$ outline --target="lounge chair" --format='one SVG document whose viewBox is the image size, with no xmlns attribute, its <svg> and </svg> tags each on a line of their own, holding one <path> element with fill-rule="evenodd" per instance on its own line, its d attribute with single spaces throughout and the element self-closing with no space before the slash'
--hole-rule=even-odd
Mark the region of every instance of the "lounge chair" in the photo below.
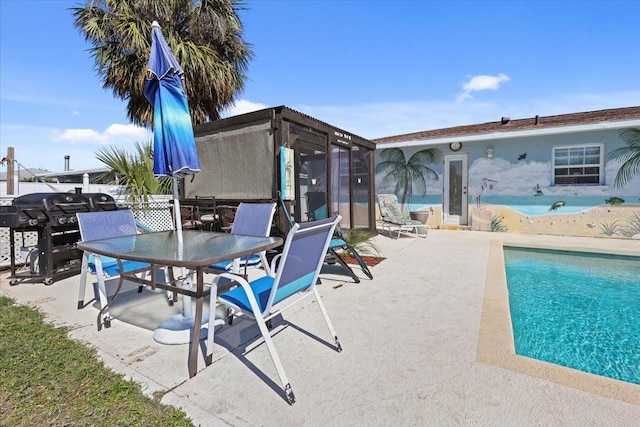
<svg viewBox="0 0 640 427">
<path fill-rule="evenodd" d="M 398 239 L 402 232 L 413 231 L 417 236 L 426 237 L 428 233 L 429 227 L 421 221 L 411 219 L 410 216 L 403 214 L 396 196 L 395 194 L 381 194 L 377 196 L 380 213 L 380 217 L 383 226 L 383 230 L 387 229 L 389 231 L 389 235 L 391 238 L 391 228 L 398 228 Z"/>
<path fill-rule="evenodd" d="M 358 263 L 362 271 L 369 279 L 373 279 L 373 275 L 357 250 L 347 242 L 338 226 L 337 225 L 329 245 L 325 262 L 332 264 L 336 262 L 351 276 L 355 283 L 359 283 L 360 279 L 350 266 L 342 258 L 338 253 L 338 250 L 345 250 L 352 254 Z M 289 212 L 287 207 L 284 202 L 279 193 L 278 192 L 279 202 L 288 223 L 292 227 L 295 223 Z M 313 219 L 319 219 L 315 216 L 321 211 L 316 208 Z"/>
<path fill-rule="evenodd" d="M 129 208 L 111 211 L 89 212 L 76 213 L 82 242 L 102 239 L 137 234 L 138 230 L 133 213 Z M 82 262 L 78 303 L 78 309 L 83 309 L 87 277 L 87 272 L 96 275 L 98 287 L 99 310 L 102 310 L 108 302 L 105 284 L 105 278 L 117 278 L 120 273 L 120 265 L 116 259 L 92 254 L 85 251 L 83 255 Z M 150 271 L 150 264 L 136 261 L 122 261 L 122 268 L 124 272 L 145 273 Z M 105 327 L 110 327 L 111 318 L 108 311 L 104 311 L 102 321 Z M 138 292 L 142 291 L 141 285 Z"/>
<path fill-rule="evenodd" d="M 268 324 L 271 319 L 280 315 L 284 311 L 308 297 L 313 296 L 323 315 L 338 352 L 342 350 L 341 346 L 323 303 L 315 285 L 333 232 L 341 218 L 339 215 L 332 218 L 310 222 L 295 224 L 287 235 L 283 251 L 272 260 L 272 274 L 249 282 L 243 277 L 229 273 L 224 273 L 215 277 L 212 284 L 211 299 L 215 298 L 219 282 L 233 280 L 240 285 L 217 296 L 220 302 L 238 311 L 255 319 L 265 342 L 282 384 L 288 403 L 293 405 L 295 397 L 271 337 Z M 207 362 L 211 363 L 215 328 L 209 328 L 207 343 Z M 210 304 L 210 319 L 215 317 L 215 304 Z"/>
</svg>

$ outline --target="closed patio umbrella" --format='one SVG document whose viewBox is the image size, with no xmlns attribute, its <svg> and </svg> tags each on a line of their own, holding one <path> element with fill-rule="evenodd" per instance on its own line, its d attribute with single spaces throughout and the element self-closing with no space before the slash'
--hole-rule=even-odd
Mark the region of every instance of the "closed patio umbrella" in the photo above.
<svg viewBox="0 0 640 427">
<path fill-rule="evenodd" d="M 173 180 L 174 216 L 176 223 L 176 231 L 181 232 L 181 225 L 177 179 L 200 172 L 200 167 L 187 99 L 182 84 L 184 72 L 171 51 L 164 38 L 159 24 L 155 20 L 152 25 L 152 40 L 148 68 L 149 74 L 145 83 L 144 95 L 154 108 L 153 127 L 154 151 L 154 173 L 158 176 L 171 176 Z M 177 238 L 182 238 L 180 232 Z"/>
<path fill-rule="evenodd" d="M 182 249 L 182 225 L 178 189 L 178 179 L 199 172 L 200 168 L 188 103 L 182 84 L 184 72 L 165 40 L 158 22 L 154 21 L 152 25 L 151 40 L 151 49 L 148 64 L 148 76 L 145 83 L 144 94 L 153 107 L 154 172 L 155 176 L 171 176 L 173 181 L 173 202 L 174 216 L 179 249 Z M 183 313 L 169 318 L 154 331 L 154 338 L 161 343 L 174 344 L 189 342 L 192 337 L 193 317 L 190 297 L 183 297 Z M 183 286 L 190 287 L 192 282 L 183 268 Z"/>
</svg>

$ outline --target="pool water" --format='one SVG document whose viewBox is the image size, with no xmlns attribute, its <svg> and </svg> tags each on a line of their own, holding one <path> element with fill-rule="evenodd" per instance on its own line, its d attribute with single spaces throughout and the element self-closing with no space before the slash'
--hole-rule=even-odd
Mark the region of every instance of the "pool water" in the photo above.
<svg viewBox="0 0 640 427">
<path fill-rule="evenodd" d="M 504 246 L 504 254 L 510 307 L 516 354 L 640 385 L 640 257 L 508 247 Z"/>
</svg>

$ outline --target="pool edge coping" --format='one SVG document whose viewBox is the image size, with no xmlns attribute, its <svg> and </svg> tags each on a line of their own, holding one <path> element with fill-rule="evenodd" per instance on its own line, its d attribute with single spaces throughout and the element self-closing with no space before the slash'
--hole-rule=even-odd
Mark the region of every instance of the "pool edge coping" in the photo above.
<svg viewBox="0 0 640 427">
<path fill-rule="evenodd" d="M 560 250 L 572 250 L 597 253 L 602 251 L 590 250 L 583 248 L 566 248 L 555 246 L 516 244 L 493 240 L 490 244 L 486 276 L 476 360 L 483 363 L 521 373 L 536 378 L 577 389 L 590 393 L 640 406 L 640 386 L 623 381 L 592 374 L 515 354 L 515 350 L 508 299 L 508 293 L 504 263 L 503 247 L 508 246 Z M 621 251 L 622 256 L 630 252 Z"/>
</svg>

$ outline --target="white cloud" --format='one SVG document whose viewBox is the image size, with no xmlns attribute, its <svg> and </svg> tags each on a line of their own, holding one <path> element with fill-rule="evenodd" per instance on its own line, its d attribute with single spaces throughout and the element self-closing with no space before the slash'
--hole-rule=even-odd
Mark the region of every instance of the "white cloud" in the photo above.
<svg viewBox="0 0 640 427">
<path fill-rule="evenodd" d="M 92 142 L 101 142 L 106 140 L 106 136 L 92 129 L 68 129 L 61 131 L 53 130 L 54 140 L 65 141 L 73 143 Z"/>
<path fill-rule="evenodd" d="M 471 92 L 486 90 L 498 90 L 502 83 L 512 80 L 508 76 L 502 73 L 500 73 L 496 76 L 485 75 L 469 76 L 467 82 L 463 83 L 462 86 L 463 92 L 456 96 L 457 101 L 461 102 L 467 99 L 472 99 Z"/>
<path fill-rule="evenodd" d="M 40 168 L 52 171 L 61 171 L 64 167 L 64 156 L 69 155 L 71 159 L 71 168 L 75 170 L 105 167 L 95 158 L 99 146 L 116 146 L 132 152 L 136 142 L 144 142 L 152 136 L 151 132 L 144 128 L 128 124 L 112 124 L 102 131 L 88 128 L 70 128 L 65 130 L 39 126 L 9 125 L 3 126 L 0 130 L 0 139 L 3 150 L 7 147 L 14 147 L 16 159 L 27 168 Z"/>
<path fill-rule="evenodd" d="M 144 140 L 148 139 L 152 136 L 152 132 L 148 129 L 130 124 L 112 124 L 106 129 L 104 133 L 108 136 L 109 139 L 121 138 L 129 140 L 136 140 L 141 142 Z"/>
<path fill-rule="evenodd" d="M 86 143 L 106 145 L 115 144 L 119 145 L 124 142 L 142 142 L 151 137 L 151 132 L 145 128 L 129 124 L 112 124 L 102 132 L 91 129 L 66 129 L 62 131 L 54 130 L 52 132 L 54 140 L 68 142 L 73 144 L 80 143 Z"/>
<path fill-rule="evenodd" d="M 264 109 L 269 108 L 269 106 L 265 104 L 252 102 L 250 101 L 241 99 L 241 100 L 236 101 L 234 106 L 222 112 L 221 117 L 230 117 L 234 116 Z"/>
<path fill-rule="evenodd" d="M 475 160 L 469 168 L 469 194 L 474 197 L 483 194 L 520 195 L 533 194 L 535 185 L 537 184 L 546 189 L 550 185 L 551 167 L 550 162 L 530 162 L 514 164 L 502 158 L 487 159 L 485 158 L 480 158 Z M 485 178 L 495 181 L 492 189 L 482 189 L 482 180 Z"/>
</svg>

